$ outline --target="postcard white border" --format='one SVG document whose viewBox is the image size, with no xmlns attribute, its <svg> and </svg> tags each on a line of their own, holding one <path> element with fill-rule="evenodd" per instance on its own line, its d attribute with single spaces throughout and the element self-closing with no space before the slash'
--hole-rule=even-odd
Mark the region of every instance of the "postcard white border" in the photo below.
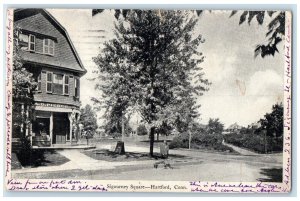
<svg viewBox="0 0 300 201">
<path fill-rule="evenodd" d="M 60 179 L 15 179 L 11 178 L 11 154 L 12 102 L 12 71 L 13 37 L 13 9 L 7 9 L 6 16 L 6 26 L 5 35 L 6 39 L 5 60 L 6 70 L 5 111 L 6 115 L 5 122 L 6 127 L 5 158 L 5 186 L 8 191 L 59 191 L 82 192 L 202 192 L 225 193 L 288 193 L 291 189 L 291 168 L 292 160 L 291 156 L 292 152 L 291 146 L 292 124 L 292 93 L 292 57 L 292 15 L 290 11 L 286 11 L 285 44 L 285 48 L 284 52 L 285 56 L 284 75 L 284 140 L 283 163 L 283 183 L 253 182 L 220 182 L 212 181 L 208 182 L 204 181 L 134 181 L 128 180 L 124 181 L 110 180 L 82 180 Z"/>
</svg>

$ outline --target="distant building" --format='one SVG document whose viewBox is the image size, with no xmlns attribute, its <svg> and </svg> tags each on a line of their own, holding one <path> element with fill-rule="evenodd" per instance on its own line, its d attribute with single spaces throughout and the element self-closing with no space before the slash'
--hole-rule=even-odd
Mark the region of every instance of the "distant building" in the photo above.
<svg viewBox="0 0 300 201">
<path fill-rule="evenodd" d="M 257 128 L 261 127 L 261 123 L 259 122 L 255 122 L 251 124 L 247 127 L 254 129 L 259 129 Z"/>
<path fill-rule="evenodd" d="M 226 132 L 230 133 L 233 132 L 239 132 L 242 127 L 243 126 L 240 126 L 236 123 L 235 123 L 231 125 L 226 129 Z"/>
<path fill-rule="evenodd" d="M 32 121 L 26 128 L 26 135 L 32 136 L 32 144 L 38 146 L 50 146 L 56 144 L 67 144 L 78 141 L 78 133 L 73 128 L 74 122 L 79 119 L 80 113 L 80 79 L 86 72 L 84 67 L 72 43 L 66 30 L 50 13 L 43 9 L 16 9 L 14 15 L 14 26 L 19 27 L 21 31 L 19 34 L 19 38 L 18 42 L 21 47 L 22 53 L 22 57 L 24 61 L 24 67 L 32 73 L 38 84 L 37 90 L 34 95 L 34 99 L 35 103 L 32 109 Z"/>
</svg>

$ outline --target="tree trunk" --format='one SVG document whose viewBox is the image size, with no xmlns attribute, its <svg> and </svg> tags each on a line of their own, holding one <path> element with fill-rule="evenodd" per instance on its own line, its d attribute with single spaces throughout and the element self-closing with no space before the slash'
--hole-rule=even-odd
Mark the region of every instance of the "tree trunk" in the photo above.
<svg viewBox="0 0 300 201">
<path fill-rule="evenodd" d="M 159 140 L 159 133 L 157 133 L 157 143 Z"/>
<path fill-rule="evenodd" d="M 125 125 L 123 113 L 122 115 L 121 120 L 122 126 L 121 124 L 122 131 L 121 129 L 122 135 L 122 141 L 124 142 L 125 131 L 125 127 L 124 123 Z"/>
<path fill-rule="evenodd" d="M 150 156 L 153 157 L 153 153 L 154 143 L 154 136 L 155 132 L 154 134 L 155 128 L 153 127 L 151 127 L 150 134 Z"/>
</svg>

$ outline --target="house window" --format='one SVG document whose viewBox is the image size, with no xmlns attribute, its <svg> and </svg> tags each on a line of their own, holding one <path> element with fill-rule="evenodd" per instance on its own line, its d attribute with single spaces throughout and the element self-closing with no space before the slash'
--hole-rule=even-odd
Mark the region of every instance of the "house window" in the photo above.
<svg viewBox="0 0 300 201">
<path fill-rule="evenodd" d="M 46 90 L 48 93 L 52 93 L 52 87 L 53 73 L 51 72 L 47 72 L 47 81 Z"/>
<path fill-rule="evenodd" d="M 63 74 L 52 74 L 54 75 L 53 78 L 53 93 L 63 95 L 63 76 L 64 78 Z"/>
<path fill-rule="evenodd" d="M 28 50 L 29 38 L 29 36 L 25 34 L 20 33 L 19 36 L 18 45 L 19 43 L 20 49 L 24 50 Z"/>
<path fill-rule="evenodd" d="M 35 36 L 30 34 L 29 37 L 28 50 L 31 51 L 35 51 Z"/>
<path fill-rule="evenodd" d="M 43 44 L 43 53 L 45 54 L 54 55 L 54 41 L 51 39 L 44 39 Z"/>
<path fill-rule="evenodd" d="M 80 85 L 79 80 L 78 78 L 75 78 L 75 97 L 79 97 L 79 83 Z"/>
<path fill-rule="evenodd" d="M 70 76 L 66 75 L 64 77 L 64 95 L 68 95 L 69 93 L 69 77 Z"/>
<path fill-rule="evenodd" d="M 41 72 L 38 76 L 37 83 L 38 81 L 38 85 L 37 90 L 40 91 L 41 91 Z"/>
</svg>

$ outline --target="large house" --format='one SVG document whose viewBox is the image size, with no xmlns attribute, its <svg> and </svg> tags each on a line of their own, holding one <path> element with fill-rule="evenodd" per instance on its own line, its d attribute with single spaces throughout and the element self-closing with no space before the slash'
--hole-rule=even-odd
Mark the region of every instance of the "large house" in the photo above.
<svg viewBox="0 0 300 201">
<path fill-rule="evenodd" d="M 76 142 L 78 138 L 78 132 L 74 131 L 74 124 L 80 115 L 80 79 L 86 72 L 84 67 L 65 28 L 47 11 L 43 9 L 16 9 L 14 13 L 14 26 L 18 27 L 20 31 L 18 38 L 18 42 L 21 49 L 21 54 L 24 61 L 24 65 L 34 76 L 38 84 L 37 89 L 34 94 L 34 106 L 32 109 L 32 122 L 26 128 L 26 135 L 31 136 L 33 146 L 52 146 L 56 144 L 70 144 Z"/>
</svg>

